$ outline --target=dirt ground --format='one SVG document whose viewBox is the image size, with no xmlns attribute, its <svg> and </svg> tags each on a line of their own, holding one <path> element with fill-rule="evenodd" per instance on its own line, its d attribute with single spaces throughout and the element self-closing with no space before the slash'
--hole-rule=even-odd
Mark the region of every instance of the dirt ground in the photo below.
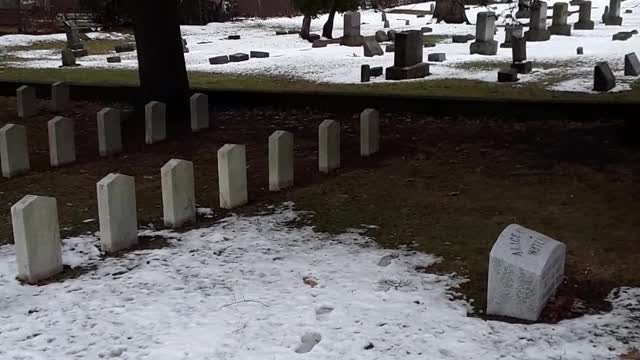
<svg viewBox="0 0 640 360">
<path fill-rule="evenodd" d="M 15 98 L 0 98 L 0 126 L 10 122 L 27 125 L 32 170 L 24 176 L 0 180 L 0 244 L 12 242 L 10 207 L 27 193 L 57 197 L 62 237 L 98 230 L 95 183 L 112 171 L 135 176 L 139 223 L 143 226 L 162 227 L 160 167 L 173 157 L 194 161 L 197 204 L 214 209 L 216 219 L 228 212 L 218 208 L 216 151 L 225 143 L 246 144 L 250 205 L 235 212 L 254 213 L 269 204 L 292 200 L 303 210 L 314 210 L 313 224 L 321 231 L 337 232 L 370 223 L 379 227 L 369 232 L 381 245 L 392 249 L 403 246 L 443 256 L 443 262 L 424 271 L 451 271 L 470 278 L 460 291 L 475 303 L 477 315 L 482 315 L 485 301 L 488 254 L 499 233 L 510 223 L 518 223 L 567 243 L 567 278 L 556 299 L 546 309 L 542 319 L 549 322 L 608 307 L 604 299 L 613 287 L 640 285 L 640 148 L 629 143 L 622 122 L 576 123 L 558 121 L 520 122 L 516 119 L 470 118 L 438 118 L 407 113 L 382 114 L 382 153 L 367 159 L 359 157 L 358 114 L 268 109 L 212 109 L 212 130 L 197 134 L 181 133 L 160 144 L 144 145 L 143 118 L 132 118 L 124 121 L 124 154 L 100 159 L 97 147 L 96 114 L 102 107 L 119 105 L 78 102 L 62 114 L 75 120 L 78 163 L 58 169 L 49 167 L 47 121 L 56 115 L 42 99 L 38 115 L 27 119 L 17 119 Z M 267 138 L 274 130 L 286 130 L 295 134 L 295 189 L 280 193 L 268 193 Z M 317 169 L 317 126 L 326 118 L 341 122 L 342 168 L 331 175 L 320 175 Z M 198 227 L 215 219 L 200 219 Z"/>
</svg>

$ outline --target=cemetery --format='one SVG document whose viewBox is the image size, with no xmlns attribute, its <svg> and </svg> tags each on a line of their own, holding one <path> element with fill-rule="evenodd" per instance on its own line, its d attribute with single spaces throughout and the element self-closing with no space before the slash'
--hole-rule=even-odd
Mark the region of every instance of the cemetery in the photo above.
<svg viewBox="0 0 640 360">
<path fill-rule="evenodd" d="M 138 53 L 147 45 L 126 31 L 80 33 L 70 22 L 61 35 L 0 35 L 0 359 L 621 359 L 640 359 L 640 169 L 637 125 L 622 110 L 637 107 L 640 41 L 635 1 L 520 2 L 467 6 L 468 25 L 433 21 L 434 2 L 335 13 L 335 40 L 320 36 L 326 14 L 312 20 L 309 41 L 298 36 L 302 15 L 180 26 L 173 45 L 185 59 L 186 91 L 172 82 L 164 99 L 162 80 L 144 76 Z"/>
</svg>

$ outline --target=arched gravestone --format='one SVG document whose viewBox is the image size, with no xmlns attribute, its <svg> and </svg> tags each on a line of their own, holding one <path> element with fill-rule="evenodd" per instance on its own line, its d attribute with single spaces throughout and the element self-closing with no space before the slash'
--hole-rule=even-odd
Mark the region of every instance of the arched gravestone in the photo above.
<svg viewBox="0 0 640 360">
<path fill-rule="evenodd" d="M 487 300 L 487 314 L 506 316 L 533 321 L 537 320 L 545 305 L 548 300 L 562 282 L 564 273 L 566 246 L 562 243 L 546 236 L 516 224 L 511 224 L 499 236 L 490 253 Z"/>
</svg>

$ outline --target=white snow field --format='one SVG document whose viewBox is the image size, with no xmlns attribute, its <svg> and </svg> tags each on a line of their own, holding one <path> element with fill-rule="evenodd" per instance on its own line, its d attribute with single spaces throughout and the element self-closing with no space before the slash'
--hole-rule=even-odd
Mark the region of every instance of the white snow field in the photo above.
<svg viewBox="0 0 640 360">
<path fill-rule="evenodd" d="M 212 23 L 205 26 L 182 26 L 182 32 L 188 43 L 190 53 L 185 54 L 188 70 L 219 73 L 279 76 L 329 83 L 360 83 L 360 64 L 389 67 L 393 65 L 393 52 L 371 58 L 364 57 L 362 47 L 347 47 L 329 44 L 326 48 L 311 48 L 311 44 L 295 35 L 275 36 L 275 29 L 299 29 L 302 17 L 255 19 L 223 23 Z M 592 92 L 593 68 L 598 61 L 608 61 L 618 79 L 618 86 L 611 91 L 625 91 L 636 78 L 624 76 L 624 54 L 640 50 L 640 34 L 626 41 L 612 41 L 612 35 L 618 32 L 640 29 L 640 0 L 627 0 L 622 3 L 623 26 L 606 26 L 599 21 L 609 0 L 593 0 L 592 19 L 596 24 L 595 30 L 572 30 L 572 36 L 553 36 L 549 42 L 528 42 L 528 58 L 534 62 L 534 73 L 520 76 L 520 84 L 533 81 L 542 83 L 550 90 L 581 92 Z M 497 56 L 469 55 L 469 44 L 453 44 L 449 39 L 435 47 L 424 49 L 425 57 L 431 52 L 446 52 L 446 62 L 432 64 L 431 71 L 433 75 L 424 79 L 408 81 L 426 81 L 445 78 L 468 79 L 496 82 L 498 67 L 507 67 L 511 60 L 511 48 L 500 48 Z M 37 41 L 64 40 L 64 34 L 41 36 L 9 35 L 0 37 L 0 52 L 29 60 L 4 63 L 10 66 L 46 68 L 57 68 L 61 63 L 59 51 L 11 51 L 7 46 L 24 45 Z M 418 18 L 414 15 L 389 13 L 391 28 L 399 31 L 429 26 L 433 28 L 433 35 L 475 34 L 475 25 L 435 24 L 430 17 Z M 106 68 L 137 68 L 136 53 L 125 53 L 121 64 L 107 64 L 105 55 L 88 56 L 78 60 L 83 67 Z M 252 50 L 268 51 L 271 56 L 265 59 L 251 59 L 245 62 L 220 65 L 209 65 L 209 57 L 240 52 L 248 53 Z M 380 13 L 367 10 L 362 12 L 362 35 L 372 35 L 383 28 Z M 321 34 L 327 14 L 312 21 L 312 31 Z M 339 13 L 335 19 L 334 36 L 342 36 L 343 17 Z M 466 13 L 471 22 L 475 23 L 477 13 L 488 8 L 472 6 Z M 507 15 L 508 3 L 490 6 L 498 14 Z M 399 7 L 426 11 L 433 2 Z M 122 34 L 93 34 L 89 37 L 122 39 Z M 578 22 L 577 6 L 570 6 L 569 10 L 577 12 L 569 17 L 569 23 Z M 502 43 L 504 39 L 504 27 L 499 27 L 495 39 Z M 227 35 L 240 34 L 241 40 L 227 40 Z M 575 49 L 581 45 L 584 49 L 584 56 L 578 56 Z M 373 78 L 371 83 L 385 82 L 383 77 Z M 549 16 L 551 16 L 553 1 L 549 1 Z M 633 10 L 633 14 L 624 14 L 627 9 Z M 482 68 L 482 62 L 493 66 Z M 410 20 L 411 25 L 405 26 L 405 20 Z M 503 16 L 498 23 L 505 24 Z M 526 23 L 529 19 L 520 19 Z"/>
<path fill-rule="evenodd" d="M 210 227 L 180 233 L 169 231 L 143 230 L 140 235 L 167 237 L 169 245 L 163 248 L 132 251 L 119 257 L 100 258 L 96 234 L 64 240 L 63 258 L 66 265 L 86 269 L 79 277 L 40 286 L 20 285 L 15 279 L 15 254 L 13 245 L 0 246 L 0 360 L 48 359 L 151 359 L 156 360 L 203 359 L 345 359 L 431 359 L 615 359 L 633 346 L 640 346 L 640 288 L 615 289 L 609 299 L 613 305 L 612 312 L 564 321 L 557 324 L 518 325 L 467 317 L 468 303 L 453 299 L 456 286 L 465 280 L 454 275 L 444 276 L 415 271 L 416 266 L 428 266 L 439 259 L 416 251 L 380 249 L 362 233 L 366 227 L 339 235 L 318 233 L 308 226 L 300 226 L 301 213 L 288 203 L 259 215 L 248 217 L 231 216 Z"/>
</svg>

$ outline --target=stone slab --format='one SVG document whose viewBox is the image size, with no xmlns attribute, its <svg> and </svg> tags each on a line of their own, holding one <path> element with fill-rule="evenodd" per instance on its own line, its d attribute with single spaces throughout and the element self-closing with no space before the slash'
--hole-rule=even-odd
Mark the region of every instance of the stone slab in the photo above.
<svg viewBox="0 0 640 360">
<path fill-rule="evenodd" d="M 269 154 L 269 191 L 279 191 L 293 186 L 294 180 L 294 138 L 292 133 L 285 131 L 276 131 L 268 138 Z"/>
<path fill-rule="evenodd" d="M 3 177 L 10 178 L 20 175 L 29 171 L 30 166 L 26 128 L 25 126 L 13 124 L 7 124 L 0 129 L 0 163 Z"/>
<path fill-rule="evenodd" d="M 269 58 L 270 55 L 269 52 L 261 51 L 250 51 L 250 57 L 253 58 Z"/>
<path fill-rule="evenodd" d="M 35 115 L 36 111 L 36 91 L 34 87 L 28 86 L 21 86 L 16 90 L 17 108 L 18 112 L 18 116 L 22 118 L 29 117 Z"/>
<path fill-rule="evenodd" d="M 207 94 L 197 93 L 190 96 L 190 112 L 191 128 L 193 132 L 197 132 L 209 128 L 210 124 L 209 111 L 209 100 Z"/>
<path fill-rule="evenodd" d="M 97 125 L 99 148 L 99 154 L 103 157 L 117 154 L 122 152 L 121 114 L 119 110 L 114 108 L 104 108 L 97 113 Z"/>
<path fill-rule="evenodd" d="M 428 61 L 433 62 L 441 62 L 446 61 L 446 54 L 444 53 L 433 53 L 428 55 Z"/>
<path fill-rule="evenodd" d="M 605 92 L 610 90 L 614 88 L 616 84 L 616 79 L 607 62 L 600 62 L 595 66 L 594 71 L 594 91 Z"/>
<path fill-rule="evenodd" d="M 229 40 L 240 40 L 241 38 L 241 36 L 236 34 L 234 35 L 230 35 L 226 38 Z"/>
<path fill-rule="evenodd" d="M 59 115 L 48 122 L 48 134 L 50 161 L 50 165 L 53 167 L 57 167 L 75 162 L 76 158 L 74 124 L 73 120 Z"/>
<path fill-rule="evenodd" d="M 328 173 L 340 167 L 341 159 L 340 124 L 333 120 L 324 120 L 319 126 L 319 171 L 323 173 Z"/>
<path fill-rule="evenodd" d="M 408 79 L 423 78 L 430 75 L 428 63 L 420 63 L 415 65 L 407 67 L 398 67 L 396 66 L 388 67 L 385 72 L 387 80 L 403 80 Z"/>
<path fill-rule="evenodd" d="M 395 50 L 395 44 L 388 44 L 390 45 L 386 45 L 385 50 L 386 53 L 393 53 Z"/>
<path fill-rule="evenodd" d="M 110 56 L 108 57 L 107 58 L 107 63 L 121 63 L 122 61 L 121 57 L 119 56 Z"/>
<path fill-rule="evenodd" d="M 380 148 L 380 118 L 378 110 L 369 108 L 364 110 L 360 115 L 360 152 L 361 156 L 366 157 L 370 156 L 378 152 Z"/>
<path fill-rule="evenodd" d="M 112 253 L 127 249 L 132 247 L 138 243 L 137 224 L 137 215 L 135 185 L 135 181 L 133 177 L 121 174 L 112 173 L 101 179 L 97 184 L 97 193 L 101 248 L 103 252 Z"/>
<path fill-rule="evenodd" d="M 630 32 L 620 32 L 613 35 L 612 38 L 613 41 L 625 41 L 631 38 L 634 35 Z"/>
<path fill-rule="evenodd" d="M 194 170 L 193 163 L 189 161 L 178 159 L 170 159 L 161 169 L 162 200 L 163 204 L 163 218 L 165 226 L 173 228 L 179 228 L 196 221 L 196 208 L 194 184 Z"/>
<path fill-rule="evenodd" d="M 232 144 L 226 144 L 219 149 L 217 155 L 218 163 L 219 199 L 221 208 L 230 209 L 244 205 L 248 202 L 246 164 L 246 150 L 244 145 Z"/>
<path fill-rule="evenodd" d="M 229 55 L 229 58 L 230 62 L 240 62 L 249 60 L 249 55 L 245 53 L 237 53 Z"/>
<path fill-rule="evenodd" d="M 372 37 L 363 37 L 362 43 L 364 55 L 366 57 L 380 56 L 384 55 L 384 52 L 377 41 Z"/>
<path fill-rule="evenodd" d="M 630 53 L 625 55 L 625 65 L 624 72 L 625 76 L 640 76 L 640 62 L 638 59 L 637 55 L 634 53 Z"/>
<path fill-rule="evenodd" d="M 229 56 L 227 55 L 220 55 L 222 56 L 218 56 L 209 58 L 209 63 L 212 65 L 226 64 L 230 62 Z"/>
<path fill-rule="evenodd" d="M 145 106 L 145 140 L 146 144 L 154 144 L 162 141 L 166 139 L 166 106 L 164 103 L 156 101 L 152 101 Z"/>
<path fill-rule="evenodd" d="M 51 94 L 52 106 L 55 111 L 63 111 L 69 106 L 70 102 L 70 88 L 68 84 L 63 82 L 54 82 L 51 87 Z"/>
</svg>

